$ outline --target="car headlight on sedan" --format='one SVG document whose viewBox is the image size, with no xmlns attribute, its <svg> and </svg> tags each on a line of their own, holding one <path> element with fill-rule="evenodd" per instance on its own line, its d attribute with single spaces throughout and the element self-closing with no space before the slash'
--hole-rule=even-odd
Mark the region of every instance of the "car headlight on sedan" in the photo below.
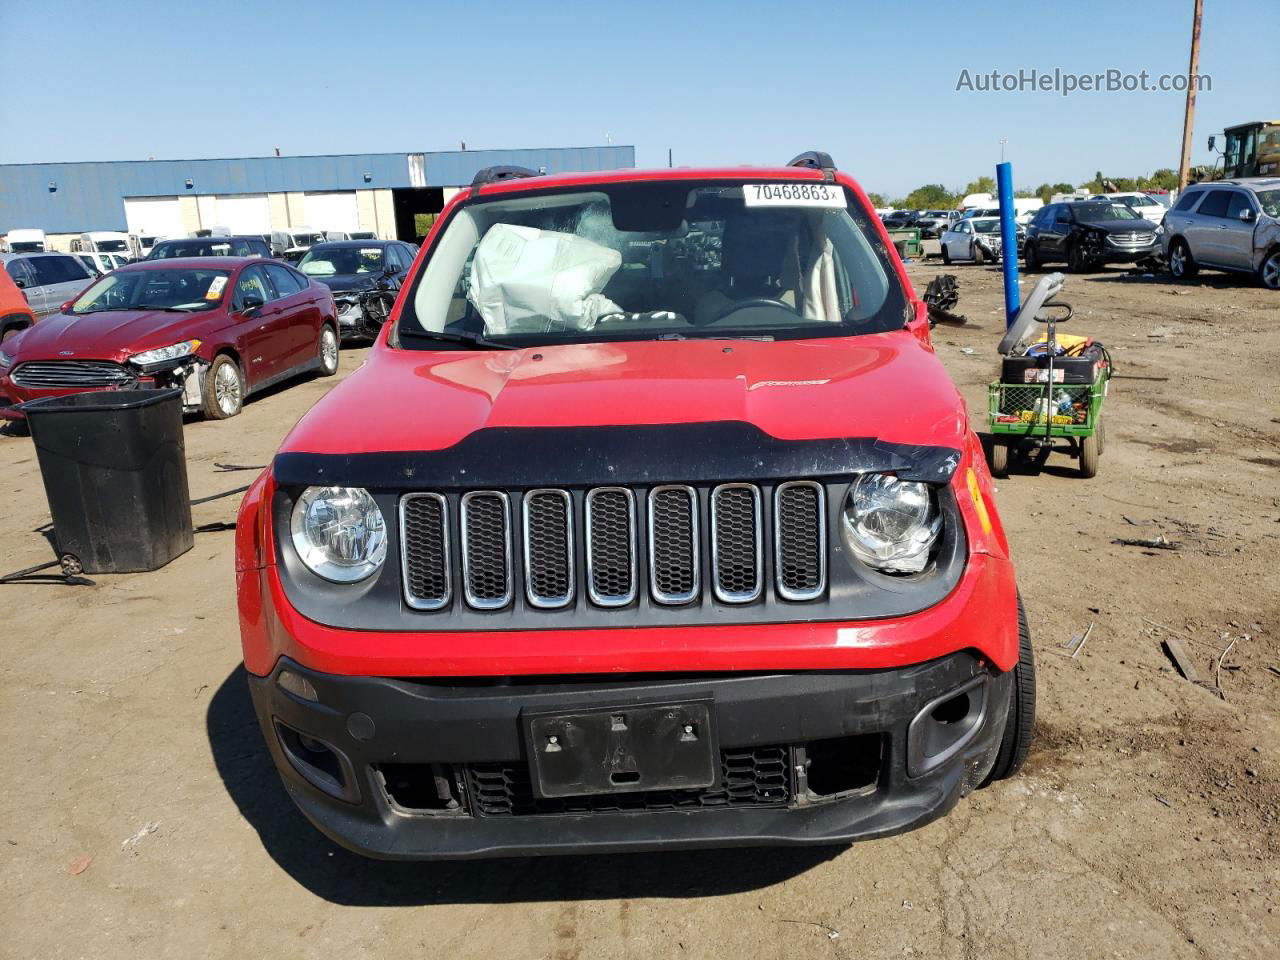
<svg viewBox="0 0 1280 960">
<path fill-rule="evenodd" d="M 927 566 L 931 550 L 941 530 L 941 517 L 933 494 L 928 485 L 920 482 L 902 480 L 886 474 L 865 474 L 850 487 L 842 511 L 841 524 L 844 541 L 855 557 L 873 568 L 890 573 L 919 573 Z"/>
<path fill-rule="evenodd" d="M 13 364 L 13 357 L 9 354 L 3 351 L 0 351 L 0 369 L 7 369 Z"/>
<path fill-rule="evenodd" d="M 201 345 L 201 341 L 197 339 L 192 339 L 164 347 L 153 349 L 129 356 L 130 361 L 136 365 L 144 368 L 184 358 L 195 353 Z"/>
<path fill-rule="evenodd" d="M 368 578 L 384 564 L 387 551 L 387 532 L 383 514 L 371 495 L 362 488 L 328 486 L 305 488 L 294 507 L 290 525 L 293 545 L 305 566 L 320 577 L 338 583 L 354 583 Z"/>
</svg>

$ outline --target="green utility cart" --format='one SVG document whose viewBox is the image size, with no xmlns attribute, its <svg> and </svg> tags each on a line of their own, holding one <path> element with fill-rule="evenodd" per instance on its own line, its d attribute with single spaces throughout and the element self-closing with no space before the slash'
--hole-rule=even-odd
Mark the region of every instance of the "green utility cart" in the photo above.
<svg viewBox="0 0 1280 960">
<path fill-rule="evenodd" d="M 1102 409 L 1113 367 L 1104 346 L 1084 337 L 1061 338 L 1071 343 L 1062 354 L 1055 326 L 1072 318 L 1071 306 L 1054 300 L 1066 280 L 1060 272 L 1042 278 L 1000 343 L 999 350 L 1003 358 L 1000 379 L 989 384 L 988 397 L 989 425 L 992 439 L 990 466 L 994 476 L 1007 476 L 1011 457 L 1032 455 L 1043 462 L 1051 452 L 1067 453 L 1078 461 L 1080 477 L 1094 478 L 1104 446 Z M 1028 343 L 1037 322 L 1047 325 L 1045 336 L 1034 343 Z"/>
</svg>

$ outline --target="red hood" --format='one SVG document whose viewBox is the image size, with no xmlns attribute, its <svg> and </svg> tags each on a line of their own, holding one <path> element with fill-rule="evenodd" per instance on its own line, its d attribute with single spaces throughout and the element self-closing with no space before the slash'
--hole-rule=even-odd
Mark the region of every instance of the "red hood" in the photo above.
<svg viewBox="0 0 1280 960">
<path fill-rule="evenodd" d="M 130 355 L 200 336 L 207 330 L 211 319 L 220 315 L 220 311 L 185 313 L 142 310 L 138 311 L 108 311 L 78 316 L 59 313 L 45 318 L 22 334 L 13 351 L 17 362 L 74 358 L 107 360 L 122 362 Z"/>
<path fill-rule="evenodd" d="M 376 346 L 366 364 L 317 404 L 286 438 L 281 451 L 340 454 L 442 450 L 481 428 L 597 426 L 743 421 L 783 441 L 863 436 L 891 442 L 961 448 L 967 421 L 964 404 L 933 352 L 909 331 L 846 338 L 765 342 L 741 340 L 697 340 L 583 344 L 504 351 L 422 352 Z"/>
</svg>

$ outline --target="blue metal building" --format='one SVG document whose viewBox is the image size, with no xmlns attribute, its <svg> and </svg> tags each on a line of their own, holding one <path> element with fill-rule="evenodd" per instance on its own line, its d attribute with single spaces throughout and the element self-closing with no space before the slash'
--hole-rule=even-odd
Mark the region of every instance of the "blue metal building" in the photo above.
<svg viewBox="0 0 1280 960">
<path fill-rule="evenodd" d="M 633 146 L 267 157 L 230 159 L 47 163 L 0 165 L 0 235 L 15 227 L 37 227 L 49 234 L 77 234 L 88 230 L 135 230 L 142 210 L 170 224 L 210 226 L 202 219 L 220 215 L 214 198 L 223 198 L 222 216 L 244 218 L 244 229 L 270 219 L 270 227 L 290 226 L 295 206 L 303 218 L 312 209 L 347 221 L 364 223 L 380 202 L 402 222 L 405 208 L 428 213 L 439 209 L 449 189 L 466 186 L 481 167 L 504 164 L 519 165 L 554 173 L 634 167 L 635 153 Z M 309 206 L 285 197 L 320 196 Z M 392 192 L 380 198 L 373 196 L 380 191 Z"/>
</svg>

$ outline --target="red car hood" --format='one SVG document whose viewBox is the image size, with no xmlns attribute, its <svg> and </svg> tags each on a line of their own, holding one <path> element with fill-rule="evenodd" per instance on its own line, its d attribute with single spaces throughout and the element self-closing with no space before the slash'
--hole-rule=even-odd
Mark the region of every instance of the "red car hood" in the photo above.
<svg viewBox="0 0 1280 960">
<path fill-rule="evenodd" d="M 906 331 L 834 339 L 766 342 L 742 340 L 651 341 L 553 346 L 506 351 L 423 352 L 375 347 L 367 363 L 317 404 L 287 436 L 281 452 L 346 454 L 443 450 L 484 427 L 579 427 L 742 421 L 782 440 L 863 437 L 898 443 L 961 448 L 968 422 L 963 401 L 932 350 Z"/>
<path fill-rule="evenodd" d="M 19 363 L 34 360 L 93 359 L 123 362 L 130 355 L 200 336 L 200 331 L 208 328 L 210 312 L 183 313 L 151 311 L 107 311 L 77 316 L 59 313 L 47 317 L 24 332 L 15 346 L 15 361 Z"/>
</svg>

